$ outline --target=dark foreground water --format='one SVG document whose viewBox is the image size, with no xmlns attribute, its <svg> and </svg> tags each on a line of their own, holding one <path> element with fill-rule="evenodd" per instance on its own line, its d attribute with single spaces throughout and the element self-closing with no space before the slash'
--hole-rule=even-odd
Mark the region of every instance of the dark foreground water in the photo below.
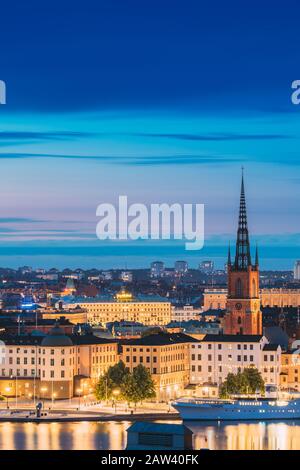
<svg viewBox="0 0 300 470">
<path fill-rule="evenodd" d="M 0 423 L 0 449 L 22 449 L 33 450 L 38 449 L 45 450 L 66 449 L 88 450 L 111 449 L 125 449 L 127 438 L 126 429 L 132 424 L 128 422 L 79 422 L 77 423 Z M 292 422 L 244 423 L 224 423 L 219 425 L 215 423 L 185 423 L 194 433 L 194 448 L 227 449 L 233 450 L 242 449 L 252 450 L 256 449 L 283 450 L 287 449 L 300 450 L 300 420 Z"/>
</svg>

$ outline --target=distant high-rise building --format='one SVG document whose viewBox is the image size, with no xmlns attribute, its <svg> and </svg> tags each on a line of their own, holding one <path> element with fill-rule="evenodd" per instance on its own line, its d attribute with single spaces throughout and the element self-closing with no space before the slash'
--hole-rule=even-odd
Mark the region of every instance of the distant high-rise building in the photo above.
<svg viewBox="0 0 300 470">
<path fill-rule="evenodd" d="M 294 269 L 294 279 L 296 280 L 300 280 L 300 260 L 298 260 L 295 262 Z"/>
<path fill-rule="evenodd" d="M 209 274 L 213 272 L 214 268 L 214 262 L 209 260 L 205 260 L 207 261 L 202 261 L 199 265 L 199 270 L 204 273 L 207 274 Z"/>
<path fill-rule="evenodd" d="M 156 277 L 154 278 L 160 277 L 163 275 L 165 268 L 165 266 L 163 262 L 159 261 L 156 261 L 151 263 L 150 272 L 151 270 L 151 277 Z"/>
<path fill-rule="evenodd" d="M 122 271 L 120 275 L 120 279 L 124 282 L 132 282 L 133 278 L 132 272 L 128 271 Z"/>
<path fill-rule="evenodd" d="M 183 274 L 187 272 L 188 270 L 188 263 L 185 261 L 176 261 L 174 266 L 175 272 L 175 273 L 179 274 Z"/>
</svg>

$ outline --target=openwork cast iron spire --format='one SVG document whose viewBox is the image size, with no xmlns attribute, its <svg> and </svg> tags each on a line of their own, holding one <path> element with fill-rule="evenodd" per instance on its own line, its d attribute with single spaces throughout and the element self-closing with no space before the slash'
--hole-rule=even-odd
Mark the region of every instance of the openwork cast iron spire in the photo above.
<svg viewBox="0 0 300 470">
<path fill-rule="evenodd" d="M 237 233 L 236 250 L 235 262 L 234 266 L 236 270 L 246 270 L 251 263 L 250 247 L 248 230 L 247 223 L 247 219 L 246 206 L 244 185 L 243 170 L 242 170 L 241 193 L 240 198 L 239 221 L 238 229 Z"/>
</svg>

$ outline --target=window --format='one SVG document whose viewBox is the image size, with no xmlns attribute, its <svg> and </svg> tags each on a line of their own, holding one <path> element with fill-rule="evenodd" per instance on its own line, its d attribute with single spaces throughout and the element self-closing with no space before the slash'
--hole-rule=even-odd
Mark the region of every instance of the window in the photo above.
<svg viewBox="0 0 300 470">
<path fill-rule="evenodd" d="M 252 284 L 252 295 L 253 297 L 257 297 L 256 284 L 255 279 L 253 279 Z"/>
<path fill-rule="evenodd" d="M 236 292 L 236 296 L 237 298 L 241 298 L 242 296 L 242 282 L 240 278 L 238 278 L 236 282 L 235 290 Z"/>
</svg>

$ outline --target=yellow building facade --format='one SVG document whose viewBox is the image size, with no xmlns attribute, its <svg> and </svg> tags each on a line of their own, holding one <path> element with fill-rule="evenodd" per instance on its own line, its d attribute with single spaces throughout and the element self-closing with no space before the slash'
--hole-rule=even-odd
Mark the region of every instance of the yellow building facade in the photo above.
<svg viewBox="0 0 300 470">
<path fill-rule="evenodd" d="M 190 345 L 196 340 L 184 334 L 174 334 L 158 333 L 160 334 L 150 335 L 136 340 L 132 340 L 122 344 L 122 351 L 121 358 L 130 371 L 131 371 L 140 364 L 144 365 L 150 372 L 153 380 L 155 384 L 157 401 L 168 401 L 185 394 L 185 388 L 189 383 L 189 374 L 190 362 L 189 358 L 190 350 Z"/>
<path fill-rule="evenodd" d="M 283 390 L 291 390 L 300 391 L 300 358 L 299 354 L 295 354 L 292 352 L 285 352 L 287 353 L 282 353 L 281 360 L 280 388 Z"/>
<path fill-rule="evenodd" d="M 85 301 L 83 300 L 74 304 L 68 304 L 66 308 L 70 309 L 78 305 L 87 312 L 87 321 L 93 325 L 98 325 L 100 324 L 104 326 L 108 323 L 118 321 L 122 321 L 139 322 L 145 325 L 166 325 L 171 321 L 172 313 L 171 303 L 167 301 L 151 301 L 123 300 L 118 299 L 115 301 L 100 302 L 94 301 Z"/>
</svg>

